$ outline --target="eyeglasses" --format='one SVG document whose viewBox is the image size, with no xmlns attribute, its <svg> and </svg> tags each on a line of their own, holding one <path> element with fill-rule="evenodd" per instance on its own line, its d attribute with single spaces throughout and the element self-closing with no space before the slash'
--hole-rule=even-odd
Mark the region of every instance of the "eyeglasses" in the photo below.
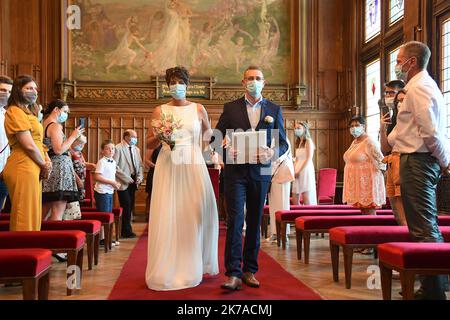
<svg viewBox="0 0 450 320">
<path fill-rule="evenodd" d="M 250 76 L 246 78 L 245 79 L 245 80 L 250 81 L 255 81 L 253 80 L 259 81 L 263 81 L 264 79 L 263 77 L 257 76 Z"/>
<path fill-rule="evenodd" d="M 397 93 L 397 91 L 385 91 L 385 95 L 396 95 Z"/>
</svg>

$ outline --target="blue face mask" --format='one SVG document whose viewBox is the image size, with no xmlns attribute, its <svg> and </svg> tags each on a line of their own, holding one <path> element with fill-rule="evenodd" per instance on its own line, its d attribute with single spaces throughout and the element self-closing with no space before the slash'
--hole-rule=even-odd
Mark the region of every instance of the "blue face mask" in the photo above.
<svg viewBox="0 0 450 320">
<path fill-rule="evenodd" d="M 129 145 L 133 146 L 137 145 L 138 139 L 134 137 L 131 137 L 130 140 Z"/>
<path fill-rule="evenodd" d="M 351 127 L 350 130 L 351 135 L 355 138 L 357 138 L 361 136 L 364 132 L 364 128 L 361 126 L 357 126 L 359 127 Z"/>
<path fill-rule="evenodd" d="M 73 148 L 73 149 L 78 152 L 81 152 L 83 150 L 83 146 L 82 145 L 78 145 Z"/>
<path fill-rule="evenodd" d="M 42 122 L 43 118 L 43 114 L 41 110 L 40 112 L 39 110 L 38 115 L 37 117 L 39 122 Z"/>
<path fill-rule="evenodd" d="M 264 87 L 264 83 L 261 81 L 253 80 L 255 81 L 248 81 L 246 85 L 247 92 L 254 98 L 259 98 L 261 95 L 262 91 Z"/>
<path fill-rule="evenodd" d="M 184 84 L 175 84 L 170 86 L 170 93 L 173 99 L 178 100 L 182 100 L 186 98 L 186 96 L 187 86 Z"/>
<path fill-rule="evenodd" d="M 64 123 L 68 118 L 68 114 L 67 112 L 63 112 L 57 116 L 57 122 L 60 123 Z"/>
</svg>

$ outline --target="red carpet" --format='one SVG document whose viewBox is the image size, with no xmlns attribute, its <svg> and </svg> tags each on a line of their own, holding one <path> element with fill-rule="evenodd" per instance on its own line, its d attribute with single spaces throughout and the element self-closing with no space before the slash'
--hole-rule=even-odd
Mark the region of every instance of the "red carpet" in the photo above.
<svg viewBox="0 0 450 320">
<path fill-rule="evenodd" d="M 206 276 L 201 284 L 194 288 L 175 291 L 169 291 L 161 292 L 148 289 L 145 282 L 145 274 L 147 255 L 147 235 L 145 232 L 139 239 L 128 260 L 125 264 L 117 281 L 108 298 L 110 300 L 321 300 L 320 296 L 286 271 L 273 259 L 261 250 L 259 254 L 259 270 L 256 276 L 261 283 L 261 287 L 257 289 L 248 287 L 243 284 L 242 290 L 233 292 L 224 291 L 219 287 L 226 279 L 224 272 L 223 254 L 225 243 L 225 228 L 221 226 L 219 240 L 219 258 L 220 274 L 214 277 Z"/>
</svg>

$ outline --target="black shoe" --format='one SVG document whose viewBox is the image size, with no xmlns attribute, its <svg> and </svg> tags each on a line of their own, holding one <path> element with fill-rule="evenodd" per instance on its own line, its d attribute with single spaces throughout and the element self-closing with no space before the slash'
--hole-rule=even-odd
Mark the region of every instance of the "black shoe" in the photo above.
<svg viewBox="0 0 450 320">
<path fill-rule="evenodd" d="M 99 241 L 99 245 L 102 246 L 104 246 L 105 242 L 103 238 L 102 240 Z"/>
<path fill-rule="evenodd" d="M 130 233 L 123 234 L 122 237 L 123 238 L 136 238 L 136 234 L 134 232 L 130 232 Z"/>
<path fill-rule="evenodd" d="M 53 254 L 52 256 L 55 258 L 60 262 L 67 262 L 67 258 L 61 254 Z"/>
<path fill-rule="evenodd" d="M 5 288 L 10 287 L 18 287 L 22 286 L 22 283 L 18 282 L 19 283 L 6 283 L 4 286 Z"/>
</svg>

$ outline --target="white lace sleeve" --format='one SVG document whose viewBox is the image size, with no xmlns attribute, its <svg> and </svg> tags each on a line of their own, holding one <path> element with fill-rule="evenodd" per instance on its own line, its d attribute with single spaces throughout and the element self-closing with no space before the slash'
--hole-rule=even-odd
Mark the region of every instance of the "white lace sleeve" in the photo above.
<svg viewBox="0 0 450 320">
<path fill-rule="evenodd" d="M 370 138 L 367 139 L 366 148 L 366 152 L 374 164 L 377 169 L 381 170 L 386 170 L 386 165 L 383 161 L 384 157 L 378 144 Z"/>
</svg>

